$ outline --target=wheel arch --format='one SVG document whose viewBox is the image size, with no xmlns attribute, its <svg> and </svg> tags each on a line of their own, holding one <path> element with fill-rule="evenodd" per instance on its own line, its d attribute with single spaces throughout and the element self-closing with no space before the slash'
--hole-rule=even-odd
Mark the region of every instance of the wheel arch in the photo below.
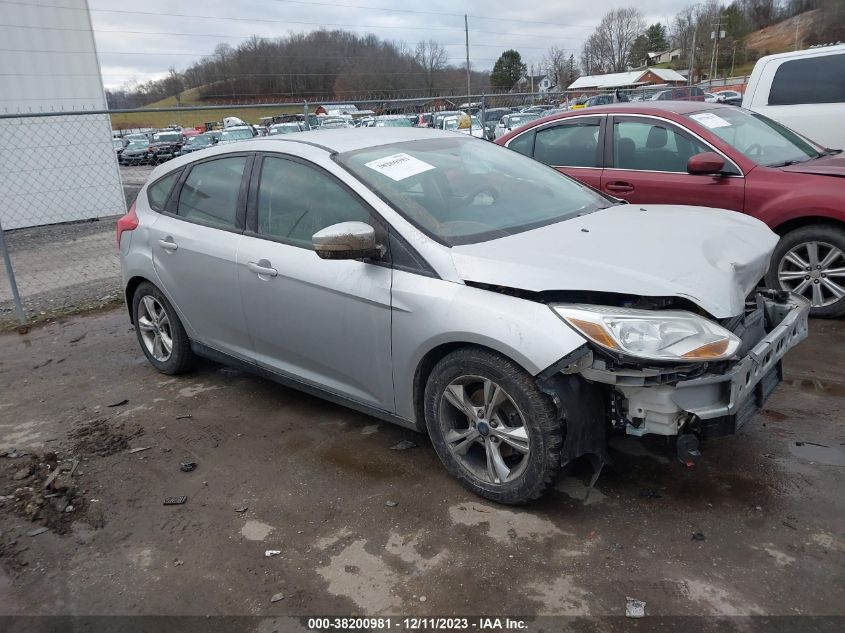
<svg viewBox="0 0 845 633">
<path fill-rule="evenodd" d="M 132 303 L 135 292 L 142 282 L 147 282 L 156 285 L 153 281 L 145 277 L 137 275 L 130 278 L 126 284 L 124 291 L 125 302 L 129 313 L 130 322 L 134 325 L 134 317 L 132 307 Z"/>
<path fill-rule="evenodd" d="M 426 433 L 424 406 L 425 387 L 434 368 L 438 362 L 451 353 L 460 349 L 471 348 L 488 351 L 506 358 L 514 362 L 532 375 L 537 375 L 536 368 L 530 366 L 522 355 L 501 345 L 492 345 L 481 342 L 466 340 L 454 340 L 439 343 L 424 353 L 416 365 L 413 377 L 412 391 L 414 423 L 421 432 Z"/>
<path fill-rule="evenodd" d="M 783 237 L 794 230 L 808 226 L 819 225 L 824 225 L 845 230 L 845 222 L 829 215 L 822 215 L 810 214 L 792 218 L 772 227 L 772 230 L 781 237 Z"/>
</svg>

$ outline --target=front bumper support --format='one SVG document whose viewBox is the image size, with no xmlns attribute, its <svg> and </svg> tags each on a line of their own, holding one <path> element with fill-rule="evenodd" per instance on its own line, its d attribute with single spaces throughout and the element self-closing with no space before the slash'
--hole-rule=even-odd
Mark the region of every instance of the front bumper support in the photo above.
<svg viewBox="0 0 845 633">
<path fill-rule="evenodd" d="M 734 433 L 753 417 L 782 379 L 781 361 L 785 353 L 807 337 L 810 304 L 799 295 L 766 291 L 758 294 L 758 303 L 764 312 L 767 334 L 753 346 L 743 358 L 737 360 L 723 372 L 707 371 L 692 378 L 660 382 L 660 368 L 625 371 L 621 375 L 589 367 L 581 371 L 582 375 L 590 381 L 610 383 L 618 395 L 614 400 L 618 422 L 623 422 L 627 433 L 634 435 L 656 434 L 663 435 L 676 435 L 685 427 L 705 437 Z"/>
</svg>

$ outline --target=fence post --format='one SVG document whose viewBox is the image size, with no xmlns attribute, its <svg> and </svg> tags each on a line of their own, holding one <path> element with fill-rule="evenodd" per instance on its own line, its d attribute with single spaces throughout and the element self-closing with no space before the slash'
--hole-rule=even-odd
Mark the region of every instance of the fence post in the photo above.
<svg viewBox="0 0 845 633">
<path fill-rule="evenodd" d="M 307 100 L 303 100 L 303 110 L 306 127 L 307 131 L 311 129 L 308 115 L 308 104 Z"/>
<path fill-rule="evenodd" d="M 8 278 L 16 309 L 17 315 L 21 328 L 25 328 L 27 323 L 25 312 L 24 312 L 13 269 L 5 238 L 5 234 L 2 225 L 2 221 L 0 221 L 0 250 L 2 253 Z"/>
</svg>

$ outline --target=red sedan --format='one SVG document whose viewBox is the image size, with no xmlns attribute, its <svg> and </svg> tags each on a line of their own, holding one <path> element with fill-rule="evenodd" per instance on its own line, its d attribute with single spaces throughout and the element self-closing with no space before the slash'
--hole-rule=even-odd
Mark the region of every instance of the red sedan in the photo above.
<svg viewBox="0 0 845 633">
<path fill-rule="evenodd" d="M 771 120 L 741 108 L 719 104 L 678 101 L 655 104 L 621 103 L 574 111 L 538 119 L 499 138 L 496 142 L 547 164 L 599 190 L 632 203 L 662 203 L 716 207 L 742 211 L 763 221 L 781 236 L 766 283 L 802 294 L 812 302 L 814 317 L 836 317 L 845 314 L 845 158 L 840 151 L 824 148 Z"/>
</svg>

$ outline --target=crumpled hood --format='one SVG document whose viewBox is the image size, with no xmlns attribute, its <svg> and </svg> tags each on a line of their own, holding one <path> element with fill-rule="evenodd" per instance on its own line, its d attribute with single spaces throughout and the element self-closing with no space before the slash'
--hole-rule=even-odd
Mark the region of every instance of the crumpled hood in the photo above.
<svg viewBox="0 0 845 633">
<path fill-rule="evenodd" d="M 763 223 L 742 213 L 699 207 L 668 205 L 621 205 L 533 230 L 481 243 L 452 247 L 452 256 L 458 272 L 463 280 L 533 291 L 588 290 L 650 296 L 676 296 L 688 298 L 717 319 L 741 314 L 747 296 L 766 272 L 778 236 Z"/>
</svg>

